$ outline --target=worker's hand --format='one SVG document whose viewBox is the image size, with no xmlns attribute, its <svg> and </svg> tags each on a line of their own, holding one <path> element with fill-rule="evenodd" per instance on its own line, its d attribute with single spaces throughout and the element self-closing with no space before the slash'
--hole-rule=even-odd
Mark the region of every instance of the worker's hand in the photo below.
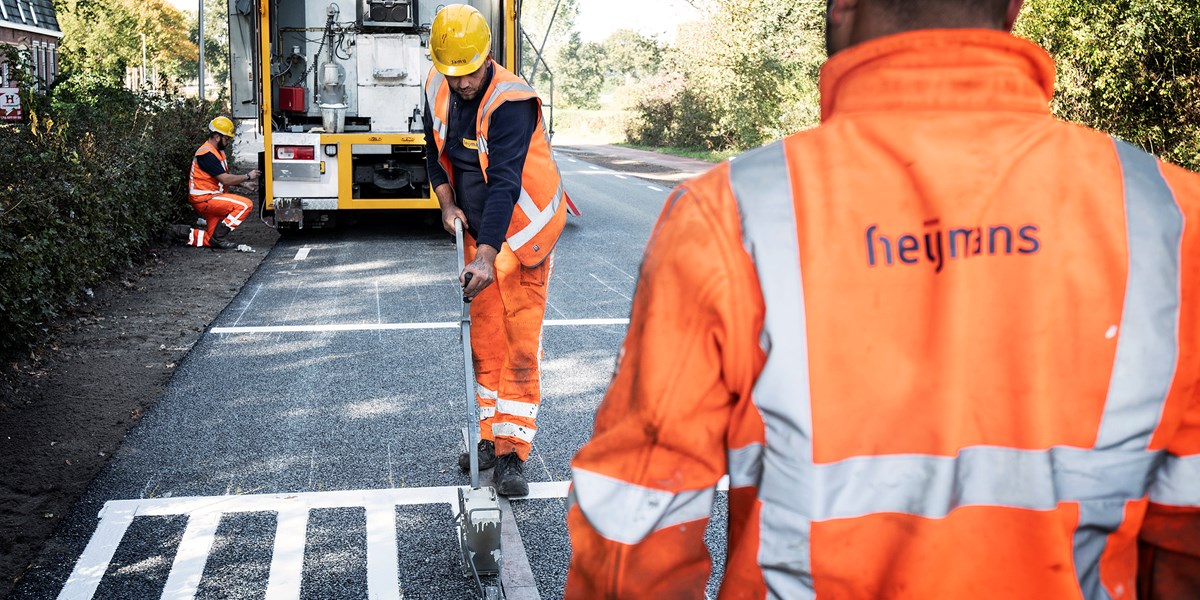
<svg viewBox="0 0 1200 600">
<path fill-rule="evenodd" d="M 442 207 L 442 219 L 444 228 L 448 233 L 455 234 L 454 221 L 457 219 L 462 221 L 465 233 L 467 222 L 465 214 L 458 206 L 452 205 Z"/>
<path fill-rule="evenodd" d="M 244 187 L 251 191 L 255 192 L 258 191 L 259 185 L 256 181 L 249 181 L 244 184 Z"/>
<path fill-rule="evenodd" d="M 247 175 L 248 180 L 254 180 L 258 179 L 261 175 L 260 171 L 256 169 L 250 171 Z"/>
<path fill-rule="evenodd" d="M 460 285 L 464 286 L 463 296 L 466 301 L 471 300 L 495 280 L 494 262 L 499 250 L 489 245 L 482 244 L 477 247 L 476 255 L 473 260 L 465 266 L 464 270 L 460 277 Z M 465 278 L 467 273 L 473 276 L 469 279 Z"/>
</svg>

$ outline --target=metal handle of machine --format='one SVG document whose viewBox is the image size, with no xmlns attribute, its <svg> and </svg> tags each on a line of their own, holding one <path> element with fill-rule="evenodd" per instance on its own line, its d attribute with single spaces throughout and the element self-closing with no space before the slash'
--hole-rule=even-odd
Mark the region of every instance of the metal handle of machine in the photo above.
<svg viewBox="0 0 1200 600">
<path fill-rule="evenodd" d="M 460 320 L 460 330 L 464 361 L 464 386 L 467 410 L 467 441 L 470 466 L 470 482 L 473 489 L 479 489 L 479 461 L 478 457 L 479 429 L 478 409 L 474 393 L 473 364 L 471 350 L 469 302 L 464 296 Z M 462 220 L 454 219 L 458 273 L 462 273 L 465 267 L 465 259 Z"/>
</svg>

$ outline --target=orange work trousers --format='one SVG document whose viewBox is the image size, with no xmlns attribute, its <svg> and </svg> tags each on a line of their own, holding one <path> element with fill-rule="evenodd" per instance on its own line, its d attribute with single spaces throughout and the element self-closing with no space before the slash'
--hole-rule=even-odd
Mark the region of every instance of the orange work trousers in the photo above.
<svg viewBox="0 0 1200 600">
<path fill-rule="evenodd" d="M 553 253 L 537 267 L 525 268 L 505 242 L 495 260 L 495 281 L 476 296 L 471 303 L 471 339 L 476 385 L 476 395 L 480 411 L 480 433 L 483 440 L 494 440 L 497 456 L 516 452 L 522 461 L 528 459 L 536 429 L 535 421 L 540 404 L 540 380 L 541 338 L 549 282 L 553 269 Z M 466 235 L 465 260 L 469 263 L 476 254 L 476 241 Z"/>
<path fill-rule="evenodd" d="M 206 229 L 193 228 L 189 236 L 188 245 L 202 247 L 209 245 L 209 241 L 218 223 L 223 223 L 231 230 L 236 229 L 250 213 L 253 207 L 253 202 L 249 199 L 240 195 L 221 193 L 208 196 L 191 196 L 190 203 L 199 215 L 206 220 Z"/>
</svg>

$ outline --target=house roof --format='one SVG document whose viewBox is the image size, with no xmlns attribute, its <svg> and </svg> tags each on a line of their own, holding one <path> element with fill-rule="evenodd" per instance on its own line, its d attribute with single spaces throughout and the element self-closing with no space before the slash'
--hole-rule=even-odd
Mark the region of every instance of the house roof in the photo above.
<svg viewBox="0 0 1200 600">
<path fill-rule="evenodd" d="M 27 31 L 42 32 L 61 35 L 61 30 L 57 21 L 55 11 L 52 0 L 0 0 L 0 27 L 7 27 Z"/>
</svg>

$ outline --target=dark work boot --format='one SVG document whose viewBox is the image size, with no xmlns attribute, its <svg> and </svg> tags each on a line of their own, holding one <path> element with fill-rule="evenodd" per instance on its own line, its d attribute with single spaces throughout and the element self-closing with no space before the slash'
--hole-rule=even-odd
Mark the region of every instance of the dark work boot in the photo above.
<svg viewBox="0 0 1200 600">
<path fill-rule="evenodd" d="M 523 472 L 524 463 L 515 452 L 498 457 L 493 479 L 498 494 L 502 496 L 526 496 L 529 490 L 528 484 Z"/>
<path fill-rule="evenodd" d="M 191 231 L 191 226 L 177 224 L 166 227 L 162 235 L 164 241 L 178 242 L 187 243 L 190 237 Z"/>
<path fill-rule="evenodd" d="M 494 448 L 494 442 L 490 440 L 480 440 L 477 445 L 478 453 L 478 467 L 480 471 L 492 468 L 496 462 L 496 458 Z M 470 462 L 469 453 L 465 452 L 459 455 L 458 462 L 460 469 L 465 473 L 470 471 Z"/>
<path fill-rule="evenodd" d="M 209 246 L 215 249 L 227 250 L 236 248 L 237 244 L 227 239 L 232 230 L 223 223 L 219 223 L 216 227 L 208 242 Z"/>
</svg>

